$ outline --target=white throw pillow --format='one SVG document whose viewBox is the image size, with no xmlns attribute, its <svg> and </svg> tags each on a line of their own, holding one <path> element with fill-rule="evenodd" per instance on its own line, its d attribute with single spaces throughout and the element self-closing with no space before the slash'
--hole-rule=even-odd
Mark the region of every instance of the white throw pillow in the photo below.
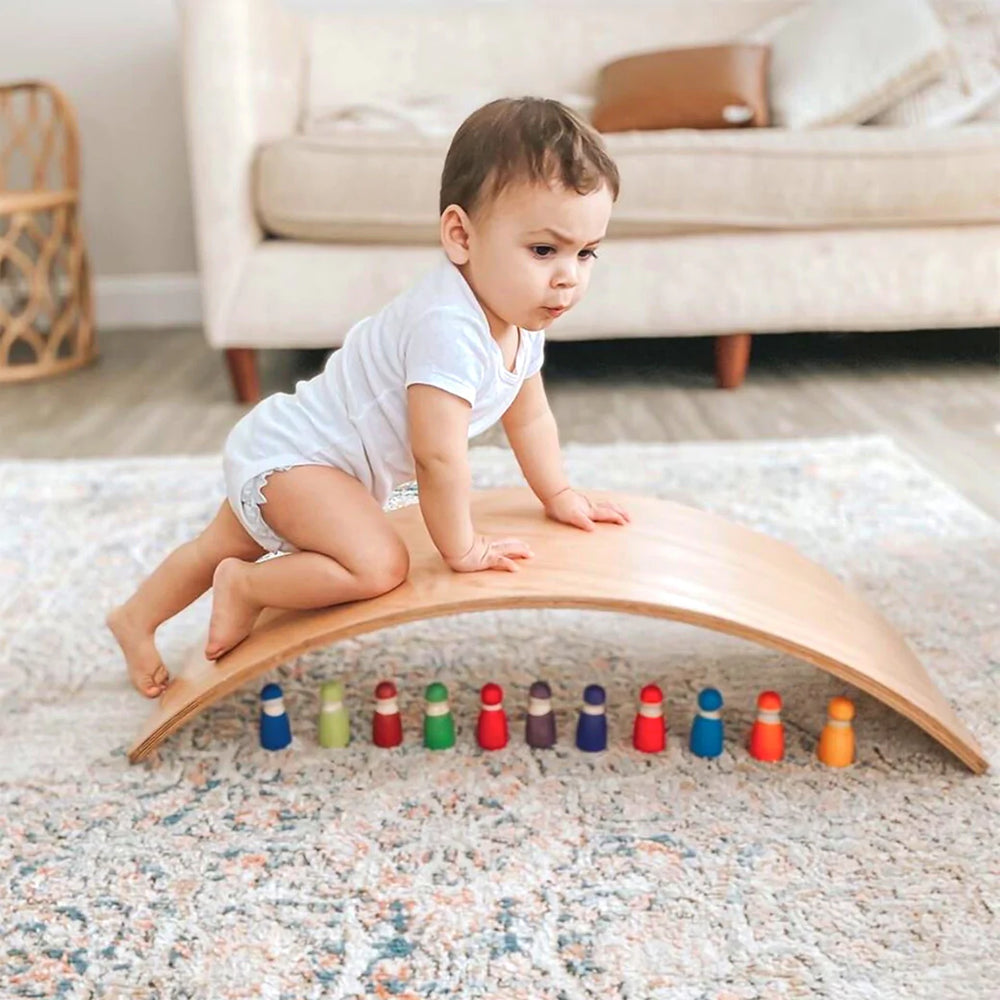
<svg viewBox="0 0 1000 1000">
<path fill-rule="evenodd" d="M 451 135 L 466 117 L 480 106 L 502 95 L 492 91 L 471 89 L 460 93 L 416 96 L 397 99 L 374 95 L 367 101 L 324 108 L 312 112 L 303 123 L 302 131 L 312 134 L 388 132 L 430 135 Z"/>
<path fill-rule="evenodd" d="M 941 75 L 947 64 L 947 36 L 926 0 L 817 0 L 785 19 L 770 38 L 772 48 L 769 79 L 773 125 L 795 128 L 862 123 Z"/>
<path fill-rule="evenodd" d="M 894 126 L 947 127 L 971 120 L 988 113 L 988 109 L 1000 98 L 1000 0 L 935 0 L 934 9 L 949 38 L 949 64 L 941 79 L 925 86 L 887 109 L 872 120 L 872 124 Z"/>
<path fill-rule="evenodd" d="M 376 132 L 402 133 L 427 136 L 450 137 L 470 114 L 484 104 L 505 95 L 492 91 L 470 89 L 457 94 L 444 94 L 405 98 L 401 100 L 375 97 L 366 102 L 327 108 L 309 115 L 302 124 L 302 131 L 308 134 L 330 134 L 339 133 L 360 134 Z M 579 94 L 558 95 L 557 99 L 588 120 L 594 104 L 593 97 Z"/>
</svg>

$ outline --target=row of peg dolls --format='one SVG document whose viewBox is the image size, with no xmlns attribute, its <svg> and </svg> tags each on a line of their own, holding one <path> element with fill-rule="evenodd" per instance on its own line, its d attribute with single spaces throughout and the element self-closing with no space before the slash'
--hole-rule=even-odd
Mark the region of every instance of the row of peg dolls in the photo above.
<svg viewBox="0 0 1000 1000">
<path fill-rule="evenodd" d="M 834 767 L 848 766 L 854 761 L 855 745 L 853 728 L 854 706 L 848 698 L 838 697 L 830 700 L 827 719 L 816 750 L 820 761 Z M 783 759 L 785 746 L 784 726 L 780 716 L 782 701 L 777 691 L 764 691 L 757 698 L 757 714 L 748 736 L 748 751 L 757 760 L 774 762 Z M 689 750 L 698 757 L 711 758 L 721 755 L 724 741 L 723 697 L 715 687 L 704 688 L 698 695 L 697 710 L 689 735 Z M 646 684 L 640 692 L 632 730 L 633 748 L 648 754 L 665 750 L 667 733 L 662 690 L 657 684 Z M 598 752 L 607 749 L 608 737 L 605 689 L 593 683 L 585 688 L 576 724 L 575 745 L 583 752 Z M 502 687 L 492 681 L 482 686 L 476 730 L 477 744 L 484 750 L 500 750 L 509 743 L 509 728 Z M 434 681 L 425 690 L 423 742 L 426 749 L 441 750 L 455 746 L 455 725 L 446 685 Z M 525 722 L 525 742 L 533 748 L 549 748 L 557 744 L 556 722 L 550 685 L 541 679 L 531 684 Z M 322 685 L 318 738 L 323 747 L 345 747 L 351 738 L 342 682 L 332 681 Z M 397 686 L 385 679 L 376 686 L 371 740 L 377 747 L 390 748 L 402 744 L 403 732 Z M 291 742 L 291 730 L 279 685 L 270 683 L 261 692 L 260 740 L 265 749 L 281 749 Z"/>
</svg>

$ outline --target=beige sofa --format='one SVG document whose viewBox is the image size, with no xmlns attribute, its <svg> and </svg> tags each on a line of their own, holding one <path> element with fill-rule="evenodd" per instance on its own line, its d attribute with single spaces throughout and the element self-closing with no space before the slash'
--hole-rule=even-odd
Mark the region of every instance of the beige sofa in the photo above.
<svg viewBox="0 0 1000 1000">
<path fill-rule="evenodd" d="M 226 351 L 238 396 L 247 401 L 257 396 L 256 347 L 337 347 L 354 321 L 384 304 L 437 260 L 437 185 L 450 134 L 430 130 L 328 129 L 323 115 L 331 108 L 406 100 L 414 95 L 449 95 L 456 108 L 465 99 L 527 93 L 586 100 L 604 62 L 651 48 L 733 39 L 797 5 L 789 0 L 666 0 L 662 3 L 549 2 L 354 7 L 313 14 L 283 8 L 276 0 L 182 0 L 184 84 L 207 339 Z M 781 129 L 623 133 L 606 137 L 622 173 L 622 193 L 587 298 L 549 331 L 550 339 L 716 335 L 718 381 L 728 387 L 742 381 L 751 333 L 995 326 L 1000 315 L 1000 123 L 933 130 L 858 126 L 799 131 Z"/>
</svg>

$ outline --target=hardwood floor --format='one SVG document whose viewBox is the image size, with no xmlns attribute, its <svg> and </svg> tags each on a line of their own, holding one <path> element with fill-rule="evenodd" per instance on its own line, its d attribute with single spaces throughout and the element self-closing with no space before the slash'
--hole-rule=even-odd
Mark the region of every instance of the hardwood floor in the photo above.
<svg viewBox="0 0 1000 1000">
<path fill-rule="evenodd" d="M 747 382 L 735 392 L 715 389 L 710 338 L 549 343 L 545 371 L 548 393 L 565 442 L 658 441 L 815 437 L 860 433 L 885 433 L 986 511 L 1000 519 L 1000 361 L 997 330 L 836 335 L 755 336 Z M 215 452 L 244 408 L 233 401 L 223 354 L 209 349 L 199 330 L 115 331 L 98 336 L 99 362 L 73 374 L 36 383 L 0 385 L 0 457 L 49 458 Z M 287 391 L 323 366 L 325 351 L 262 351 L 260 369 L 262 392 Z M 476 443 L 501 443 L 503 430 L 496 426 Z"/>
</svg>

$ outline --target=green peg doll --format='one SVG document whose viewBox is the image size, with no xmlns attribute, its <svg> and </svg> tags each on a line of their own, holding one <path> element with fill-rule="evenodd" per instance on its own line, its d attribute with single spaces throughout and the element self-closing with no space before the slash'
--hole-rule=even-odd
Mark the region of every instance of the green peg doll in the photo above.
<svg viewBox="0 0 1000 1000">
<path fill-rule="evenodd" d="M 447 749 L 455 746 L 455 730 L 453 717 L 448 702 L 448 692 L 444 683 L 434 682 L 426 688 L 425 697 L 424 744 L 426 748 L 433 750 Z"/>
<path fill-rule="evenodd" d="M 321 701 L 318 732 L 318 739 L 321 746 L 329 748 L 342 748 L 348 745 L 350 737 L 350 727 L 348 714 L 344 702 L 344 689 L 341 681 L 331 681 L 323 684 L 321 688 Z"/>
</svg>

